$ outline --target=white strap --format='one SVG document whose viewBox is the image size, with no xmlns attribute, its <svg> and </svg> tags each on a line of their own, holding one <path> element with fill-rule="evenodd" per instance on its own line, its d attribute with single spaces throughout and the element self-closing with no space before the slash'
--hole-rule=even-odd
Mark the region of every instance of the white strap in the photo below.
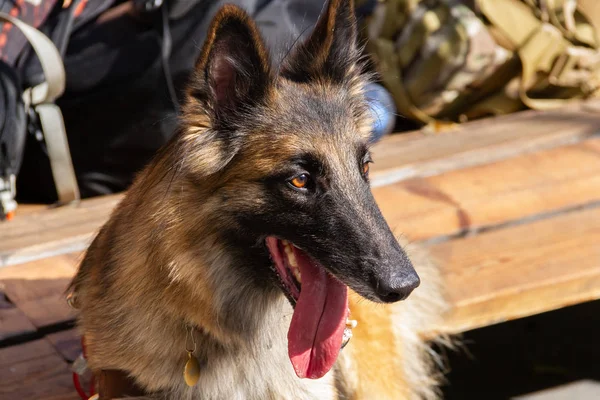
<svg viewBox="0 0 600 400">
<path fill-rule="evenodd" d="M 40 62 L 45 78 L 44 82 L 26 91 L 25 100 L 27 106 L 33 105 L 39 117 L 47 148 L 54 180 L 59 200 L 62 204 L 80 200 L 80 195 L 72 162 L 62 115 L 59 107 L 53 104 L 54 100 L 63 94 L 65 87 L 65 70 L 59 51 L 51 40 L 40 31 L 18 19 L 0 12 L 0 19 L 8 22 L 20 29 L 33 48 Z"/>
<path fill-rule="evenodd" d="M 69 203 L 81 199 L 68 145 L 66 131 L 64 125 L 62 114 L 59 107 L 52 103 L 45 103 L 35 106 L 36 113 L 38 113 L 44 135 L 52 172 L 58 196 L 61 203 Z"/>
<path fill-rule="evenodd" d="M 0 12 L 0 19 L 8 22 L 19 28 L 23 34 L 32 46 L 41 64 L 45 78 L 45 82 L 36 86 L 31 89 L 31 101 L 33 105 L 47 102 L 51 102 L 63 94 L 65 87 L 65 72 L 63 63 L 59 52 L 52 41 L 40 31 L 18 19 L 11 16 L 5 13 Z"/>
</svg>

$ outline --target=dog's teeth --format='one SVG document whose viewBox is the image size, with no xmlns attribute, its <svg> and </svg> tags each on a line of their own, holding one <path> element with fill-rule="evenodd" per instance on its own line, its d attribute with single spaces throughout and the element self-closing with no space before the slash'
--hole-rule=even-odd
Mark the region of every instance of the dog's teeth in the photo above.
<svg viewBox="0 0 600 400">
<path fill-rule="evenodd" d="M 293 251 L 290 256 L 289 254 L 288 260 L 291 266 L 295 269 L 297 269 L 298 268 L 297 261 L 294 254 L 293 255 Z"/>
<path fill-rule="evenodd" d="M 294 276 L 298 282 L 298 283 L 302 283 L 301 280 L 301 274 L 299 268 L 292 268 L 292 272 L 294 275 Z"/>
<path fill-rule="evenodd" d="M 297 262 L 291 243 L 290 245 L 289 243 L 284 246 L 285 252 L 287 256 L 289 264 L 293 267 L 297 267 Z"/>
<path fill-rule="evenodd" d="M 289 268 L 292 273 L 298 282 L 301 283 L 301 275 L 295 255 L 293 245 L 285 240 L 282 240 L 284 250 L 290 268 Z"/>
<path fill-rule="evenodd" d="M 352 329 L 356 328 L 357 324 L 357 320 L 347 319 L 346 322 L 346 326 Z"/>
</svg>

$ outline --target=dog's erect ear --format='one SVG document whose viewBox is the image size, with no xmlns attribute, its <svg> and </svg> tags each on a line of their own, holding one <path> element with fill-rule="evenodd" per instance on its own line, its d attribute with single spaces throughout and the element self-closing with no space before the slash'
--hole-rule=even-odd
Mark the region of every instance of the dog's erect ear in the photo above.
<svg viewBox="0 0 600 400">
<path fill-rule="evenodd" d="M 270 61 L 262 39 L 255 24 L 244 10 L 236 6 L 225 5 L 214 18 L 209 30 L 201 55 L 196 64 L 196 81 L 192 83 L 189 93 L 194 99 L 191 101 L 200 101 L 215 117 L 214 123 L 224 123 L 238 112 L 263 101 L 271 85 L 272 80 Z"/>
<path fill-rule="evenodd" d="M 186 102 L 183 109 L 181 142 L 186 144 L 185 157 L 186 165 L 191 168 L 196 176 L 210 175 L 224 168 L 236 154 L 240 146 L 240 139 L 243 135 L 238 128 L 246 115 L 252 111 L 254 106 L 264 103 L 273 85 L 273 81 L 270 61 L 257 28 L 246 12 L 237 6 L 225 5 L 213 19 L 201 54 L 196 63 L 195 72 L 188 86 Z"/>
<path fill-rule="evenodd" d="M 351 74 L 359 72 L 357 64 L 361 56 L 357 44 L 357 24 L 354 9 L 354 0 L 329 0 L 326 8 L 319 18 L 313 31 L 306 41 L 298 46 L 289 58 L 285 60 L 282 69 L 282 75 L 287 78 L 299 82 L 308 82 L 318 80 L 323 80 L 335 83 L 342 83 L 347 81 Z"/>
</svg>

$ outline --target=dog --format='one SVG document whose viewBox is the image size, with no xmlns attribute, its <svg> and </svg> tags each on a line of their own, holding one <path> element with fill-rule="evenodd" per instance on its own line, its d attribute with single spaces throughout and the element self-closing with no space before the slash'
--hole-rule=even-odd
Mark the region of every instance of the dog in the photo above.
<svg viewBox="0 0 600 400">
<path fill-rule="evenodd" d="M 428 346 L 417 333 L 441 315 L 444 305 L 435 266 L 425 253 L 400 243 L 381 214 L 369 188 L 369 139 L 372 123 L 362 89 L 371 77 L 364 66 L 352 1 L 330 0 L 308 38 L 291 52 L 279 66 L 273 64 L 254 22 L 239 7 L 227 5 L 216 14 L 187 90 L 178 131 L 134 181 L 126 195 L 90 245 L 69 288 L 78 311 L 78 325 L 86 345 L 88 365 L 98 379 L 100 399 L 127 397 L 181 399 L 436 399 L 437 375 Z"/>
</svg>

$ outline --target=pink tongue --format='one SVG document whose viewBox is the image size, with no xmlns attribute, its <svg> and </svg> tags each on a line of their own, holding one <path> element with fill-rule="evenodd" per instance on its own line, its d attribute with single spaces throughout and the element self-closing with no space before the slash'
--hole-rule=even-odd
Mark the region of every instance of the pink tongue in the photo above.
<svg viewBox="0 0 600 400">
<path fill-rule="evenodd" d="M 331 276 L 321 267 L 315 264 L 301 251 L 294 247 L 294 253 L 300 269 L 302 281 L 300 295 L 295 308 L 288 334 L 288 353 L 293 366 L 298 377 L 316 379 L 322 377 L 331 369 L 337 358 L 341 346 L 344 328 L 348 312 L 347 286 Z"/>
</svg>

